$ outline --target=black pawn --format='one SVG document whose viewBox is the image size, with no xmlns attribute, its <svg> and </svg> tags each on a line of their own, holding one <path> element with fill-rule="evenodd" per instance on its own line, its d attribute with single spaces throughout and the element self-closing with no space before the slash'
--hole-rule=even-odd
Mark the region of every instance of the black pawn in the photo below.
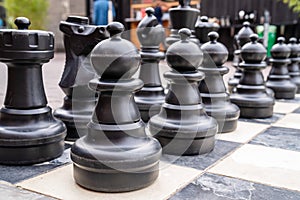
<svg viewBox="0 0 300 200">
<path fill-rule="evenodd" d="M 147 136 L 145 132 L 145 124 L 140 118 L 140 114 L 134 100 L 133 93 L 142 88 L 143 82 L 139 79 L 131 78 L 138 69 L 140 61 L 140 57 L 138 51 L 132 43 L 120 37 L 125 27 L 120 23 L 114 22 L 107 25 L 107 30 L 110 34 L 111 38 L 100 42 L 93 50 L 91 54 L 91 62 L 97 73 L 101 78 L 92 80 L 89 86 L 100 93 L 97 104 L 91 120 L 88 125 L 88 131 L 87 135 L 82 137 L 75 142 L 71 150 L 71 158 L 74 163 L 73 175 L 76 182 L 83 187 L 91 190 L 107 192 L 121 192 L 134 190 L 146 187 L 154 182 L 158 176 L 159 161 L 161 154 L 161 147 L 158 141 Z"/>
<path fill-rule="evenodd" d="M 224 133 L 233 131 L 236 129 L 240 111 L 238 107 L 230 102 L 229 98 L 229 94 L 226 92 L 226 88 L 223 79 L 223 75 L 229 72 L 228 68 L 222 65 L 227 61 L 228 55 L 228 51 L 225 46 L 217 41 L 217 39 L 219 36 L 217 32 L 211 32 L 207 35 L 211 42 L 204 43 L 201 47 L 204 53 L 204 60 L 201 68 L 197 68 L 201 71 L 205 73 L 204 81 L 201 82 L 199 86 L 199 90 L 208 115 L 213 117 L 217 120 L 218 124 L 218 133 Z"/>
<path fill-rule="evenodd" d="M 192 8 L 190 6 L 190 0 L 179 0 L 179 5 L 178 7 L 169 9 L 170 19 L 171 25 L 172 27 L 170 36 L 166 38 L 166 42 L 167 46 L 169 46 L 174 43 L 178 41 L 180 41 L 180 37 L 178 33 L 179 30 L 183 28 L 187 28 L 194 32 L 196 22 L 200 12 L 198 9 Z M 199 45 L 200 45 L 200 43 L 198 39 L 197 39 L 195 35 L 191 35 L 190 40 Z"/>
<path fill-rule="evenodd" d="M 233 77 L 230 80 L 229 78 L 228 86 L 228 90 L 230 93 L 233 92 L 238 84 L 240 79 L 242 75 L 242 71 L 239 67 L 239 63 L 243 61 L 242 60 L 240 56 L 240 52 L 242 47 L 243 46 L 247 43 L 250 42 L 250 35 L 254 33 L 250 26 L 250 23 L 248 22 L 244 22 L 243 24 L 243 28 L 238 32 L 234 38 L 234 49 L 235 47 L 233 62 L 233 66 L 234 66 L 236 70 Z"/>
<path fill-rule="evenodd" d="M 54 35 L 50 32 L 34 30 L 27 30 L 31 22 L 26 17 L 20 17 L 15 20 L 18 30 L 6 29 L 0 30 L 0 61 L 6 63 L 8 68 L 8 73 L 7 90 L 4 105 L 0 111 L 0 163 L 16 165 L 38 163 L 56 158 L 62 154 L 64 149 L 64 138 L 66 134 L 66 129 L 63 123 L 52 116 L 52 109 L 48 106 L 43 84 L 42 69 L 42 65 L 54 57 Z"/>
<path fill-rule="evenodd" d="M 135 94 L 135 100 L 138 106 L 142 118 L 144 122 L 148 122 L 149 118 L 155 114 L 159 113 L 161 105 L 164 101 L 165 96 L 164 89 L 161 82 L 159 70 L 159 64 L 160 60 L 164 59 L 164 53 L 159 51 L 159 46 L 164 39 L 165 35 L 164 28 L 158 23 L 157 19 L 154 15 L 154 8 L 147 8 L 146 11 L 147 15 L 139 24 L 137 29 L 137 33 L 139 40 L 141 44 L 141 49 L 140 53 L 141 57 L 141 65 L 140 70 L 139 77 L 144 83 L 144 87 L 140 91 Z"/>
<path fill-rule="evenodd" d="M 291 50 L 291 54 L 289 58 L 290 58 L 291 62 L 288 66 L 289 76 L 290 74 L 291 80 L 292 82 L 296 84 L 297 88 L 297 92 L 295 93 L 300 93 L 300 70 L 299 66 L 300 58 L 300 45 L 297 44 L 297 39 L 295 38 L 290 38 L 288 46 L 289 46 Z"/>
<path fill-rule="evenodd" d="M 207 115 L 204 109 L 198 87 L 199 83 L 204 77 L 204 73 L 197 70 L 202 61 L 203 55 L 198 45 L 188 40 L 192 32 L 188 29 L 184 28 L 179 31 L 181 37 L 181 41 L 175 43 L 168 48 L 166 55 L 166 59 L 168 64 L 173 70 L 165 73 L 164 77 L 169 80 L 169 90 L 164 103 L 159 114 L 152 117 L 148 122 L 150 132 L 154 137 L 158 139 L 163 147 L 163 152 L 167 154 L 182 155 L 195 155 L 210 152 L 214 147 L 215 141 L 215 137 L 218 127 L 216 120 L 208 116 Z"/>
<path fill-rule="evenodd" d="M 257 42 L 258 38 L 257 34 L 252 34 L 250 37 L 251 41 L 243 46 L 241 50 L 241 57 L 243 62 L 239 64 L 239 67 L 243 69 L 243 73 L 235 92 L 230 97 L 232 103 L 236 104 L 240 109 L 240 116 L 246 118 L 264 118 L 271 117 L 273 114 L 274 98 L 267 92 L 263 75 L 261 71 L 263 69 L 268 65 L 263 61 L 266 57 L 266 50 L 263 45 Z"/>
<path fill-rule="evenodd" d="M 270 62 L 272 65 L 272 67 L 267 79 L 266 86 L 274 91 L 274 97 L 277 99 L 294 99 L 297 88 L 297 87 L 291 80 L 287 66 L 291 61 L 290 61 L 289 57 L 291 53 L 291 49 L 283 42 L 285 42 L 285 38 L 280 36 L 277 40 L 278 43 L 273 46 L 271 50 L 272 59 L 271 57 Z"/>
<path fill-rule="evenodd" d="M 207 36 L 208 34 L 209 33 L 213 31 L 218 31 L 219 27 L 220 26 L 216 23 L 210 23 L 207 16 L 202 16 L 201 15 L 200 20 L 198 20 L 195 26 L 195 34 L 196 36 L 199 40 L 201 44 L 208 42 L 209 40 Z"/>
<path fill-rule="evenodd" d="M 65 94 L 64 102 L 62 107 L 55 110 L 54 115 L 65 123 L 67 128 L 67 133 L 66 140 L 75 140 L 86 133 L 86 125 L 90 120 L 96 101 L 95 93 L 88 89 L 88 82 L 95 77 L 95 73 L 88 60 L 88 56 L 97 43 L 109 36 L 105 31 L 105 27 L 89 25 L 89 21 L 87 17 L 71 16 L 65 21 L 60 22 L 60 29 L 64 34 L 64 41 L 66 56 L 65 68 L 59 85 Z"/>
</svg>

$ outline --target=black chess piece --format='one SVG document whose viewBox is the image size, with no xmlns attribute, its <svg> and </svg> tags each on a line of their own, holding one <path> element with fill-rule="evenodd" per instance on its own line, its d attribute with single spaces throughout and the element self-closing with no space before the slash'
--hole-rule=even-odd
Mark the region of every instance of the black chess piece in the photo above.
<svg viewBox="0 0 300 200">
<path fill-rule="evenodd" d="M 257 42 L 258 38 L 257 34 L 252 34 L 250 37 L 251 41 L 243 46 L 241 50 L 241 57 L 243 62 L 239 64 L 239 67 L 243 69 L 243 73 L 235 92 L 231 94 L 230 98 L 231 102 L 237 105 L 240 109 L 240 116 L 246 118 L 264 118 L 271 117 L 273 114 L 274 98 L 267 92 L 263 75 L 261 71 L 263 69 L 268 65 L 263 61 L 266 57 L 266 51 L 265 47 L 261 44 Z"/>
<path fill-rule="evenodd" d="M 180 37 L 178 33 L 179 30 L 183 28 L 187 28 L 191 30 L 193 34 L 194 33 L 195 25 L 200 12 L 198 9 L 192 8 L 188 5 L 190 5 L 190 0 L 179 0 L 179 5 L 178 7 L 169 9 L 170 19 L 171 25 L 172 27 L 170 36 L 166 38 L 166 44 L 168 48 L 171 44 L 172 44 L 178 41 L 180 41 Z M 190 36 L 190 40 L 199 45 L 201 44 L 194 34 Z"/>
<path fill-rule="evenodd" d="M 47 104 L 47 100 L 44 89 L 42 73 L 42 65 L 54 57 L 54 35 L 50 32 L 35 30 L 28 30 L 31 21 L 24 17 L 19 17 L 14 21 L 19 30 L 7 29 L 0 30 L 0 61 L 6 63 L 8 70 L 7 90 L 5 98 L 4 105 L 0 111 L 0 163 L 13 165 L 32 164 L 38 163 L 53 159 L 61 155 L 64 149 L 64 138 L 66 134 L 66 129 L 63 123 L 52 116 L 52 109 Z"/>
<path fill-rule="evenodd" d="M 235 52 L 234 50 L 233 66 L 234 66 L 236 70 L 233 77 L 229 79 L 228 84 L 228 90 L 231 94 L 236 87 L 237 86 L 242 75 L 242 71 L 239 67 L 239 63 L 242 62 L 240 55 L 241 48 L 247 43 L 250 42 L 250 35 L 254 33 L 250 26 L 250 23 L 248 22 L 244 22 L 243 25 L 242 29 L 235 35 L 234 40 L 234 46 Z"/>
<path fill-rule="evenodd" d="M 205 106 L 205 109 L 208 115 L 213 117 L 217 120 L 218 124 L 218 133 L 224 133 L 233 131 L 236 129 L 240 111 L 238 107 L 230 102 L 229 98 L 229 94 L 226 92 L 226 88 L 223 79 L 223 75 L 229 72 L 228 68 L 222 65 L 227 61 L 228 55 L 228 51 L 225 46 L 217 41 L 217 39 L 219 36 L 217 32 L 211 32 L 207 35 L 210 41 L 202 45 L 201 48 L 204 53 L 204 58 L 202 66 L 198 68 L 201 71 L 206 74 L 203 82 L 202 80 L 199 86 L 200 95 Z"/>
<path fill-rule="evenodd" d="M 93 69 L 90 65 L 89 58 L 88 56 L 97 43 L 108 37 L 107 33 L 104 26 L 97 26 L 89 25 L 89 20 L 87 17 L 73 16 L 69 16 L 66 21 L 60 21 L 60 29 L 64 34 L 64 41 L 66 56 L 65 68 L 59 85 L 65 94 L 64 102 L 62 107 L 55 110 L 54 116 L 61 120 L 66 124 L 67 132 L 66 140 L 75 140 L 86 133 L 87 128 L 86 125 L 90 120 L 94 108 L 96 104 L 96 100 L 95 93 L 88 89 L 88 82 L 95 77 L 95 73 Z"/>
<path fill-rule="evenodd" d="M 164 28 L 158 23 L 157 19 L 154 15 L 154 8 L 147 8 L 146 11 L 147 15 L 139 24 L 137 30 L 137 35 L 141 44 L 141 49 L 140 53 L 141 57 L 141 65 L 140 70 L 139 77 L 144 83 L 144 87 L 140 91 L 135 94 L 135 100 L 138 106 L 142 118 L 144 122 L 148 122 L 149 118 L 155 114 L 159 113 L 161 104 L 164 102 L 165 96 L 164 89 L 161 82 L 159 70 L 159 62 L 165 57 L 164 53 L 159 51 L 159 45 L 163 42 L 165 35 Z"/>
<path fill-rule="evenodd" d="M 102 78 L 94 79 L 90 82 L 90 87 L 96 91 L 100 92 L 97 104 L 91 120 L 88 125 L 88 131 L 87 135 L 82 137 L 75 142 L 71 149 L 71 158 L 74 163 L 74 178 L 77 183 L 85 188 L 97 191 L 110 192 L 121 192 L 134 190 L 146 187 L 155 181 L 159 172 L 158 167 L 161 154 L 161 147 L 158 141 L 146 135 L 144 122 L 140 118 L 140 114 L 134 100 L 133 93 L 142 88 L 143 82 L 139 79 L 131 78 L 138 69 L 140 61 L 140 56 L 135 46 L 130 42 L 120 37 L 125 27 L 120 23 L 114 22 L 107 25 L 107 30 L 110 34 L 110 38 L 99 43 L 93 50 L 91 54 L 91 62 L 97 73 Z"/>
<path fill-rule="evenodd" d="M 297 87 L 291 80 L 287 66 L 291 61 L 289 57 L 291 53 L 291 49 L 283 42 L 285 42 L 285 38 L 280 36 L 277 40 L 277 44 L 274 45 L 271 50 L 271 54 L 272 58 L 270 60 L 271 65 L 272 63 L 272 67 L 267 79 L 266 86 L 274 91 L 274 97 L 277 99 L 294 99 L 297 88 Z"/>
<path fill-rule="evenodd" d="M 163 152 L 167 154 L 182 155 L 195 155 L 209 152 L 214 148 L 215 140 L 215 136 L 218 126 L 216 120 L 208 116 L 205 111 L 198 88 L 199 83 L 204 77 L 204 73 L 197 70 L 203 59 L 203 54 L 198 46 L 187 38 L 192 34 L 189 29 L 184 28 L 179 31 L 181 41 L 175 43 L 170 46 L 167 51 L 166 56 L 167 63 L 173 70 L 165 73 L 164 77 L 169 80 L 170 87 L 166 97 L 165 102 L 162 106 L 159 114 L 151 117 L 148 123 L 150 132 L 154 137 L 158 139 L 163 147 Z"/>
<path fill-rule="evenodd" d="M 200 20 L 198 20 L 195 26 L 195 34 L 196 36 L 199 40 L 201 44 L 203 44 L 207 42 L 209 42 L 209 38 L 207 37 L 208 33 L 212 32 L 213 31 L 218 31 L 219 27 L 220 26 L 216 23 L 212 23 L 208 21 L 208 17 L 206 16 L 202 16 L 201 15 Z"/>
<path fill-rule="evenodd" d="M 290 58 L 291 62 L 288 66 L 289 76 L 290 74 L 291 80 L 292 82 L 296 84 L 297 88 L 297 92 L 295 93 L 300 93 L 300 70 L 299 66 L 300 58 L 300 45 L 297 44 L 297 39 L 293 37 L 294 38 L 290 38 L 288 46 L 289 46 L 291 50 L 291 54 L 289 58 Z"/>
</svg>

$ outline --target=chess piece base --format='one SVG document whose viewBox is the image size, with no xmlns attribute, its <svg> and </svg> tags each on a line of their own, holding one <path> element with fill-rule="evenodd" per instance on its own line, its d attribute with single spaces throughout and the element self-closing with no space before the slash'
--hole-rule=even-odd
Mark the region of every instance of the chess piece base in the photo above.
<svg viewBox="0 0 300 200">
<path fill-rule="evenodd" d="M 109 125 L 102 125 L 91 122 L 89 124 L 89 133 L 76 141 L 71 150 L 71 157 L 74 163 L 74 178 L 76 183 L 87 189 L 104 192 L 125 192 L 140 189 L 152 184 L 157 179 L 159 172 L 159 159 L 161 155 L 161 148 L 159 143 L 155 139 L 146 137 L 147 136 L 140 137 L 140 135 L 144 135 L 144 126 L 142 121 L 131 124 Z"/>
<path fill-rule="evenodd" d="M 0 114 L 0 125 L 1 129 L 0 134 L 0 163 L 10 165 L 23 165 L 40 163 L 46 161 L 59 157 L 64 152 L 64 138 L 66 134 L 65 127 L 63 123 L 54 119 L 51 114 L 51 110 L 48 106 L 44 108 L 25 110 L 19 110 L 4 108 L 1 109 Z"/>
</svg>

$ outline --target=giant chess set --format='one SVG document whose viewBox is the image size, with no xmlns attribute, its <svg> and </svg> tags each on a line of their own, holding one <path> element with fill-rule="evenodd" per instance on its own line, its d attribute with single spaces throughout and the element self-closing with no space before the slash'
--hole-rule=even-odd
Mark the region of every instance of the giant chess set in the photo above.
<svg viewBox="0 0 300 200">
<path fill-rule="evenodd" d="M 1 83 L 7 87 L 6 91 L 0 91 L 4 103 L 0 111 L 0 193 L 6 194 L 8 199 L 110 199 L 284 199 L 300 199 L 300 67 L 300 45 L 296 38 L 278 38 L 271 51 L 272 57 L 266 62 L 266 49 L 261 43 L 248 22 L 244 23 L 242 28 L 235 37 L 234 62 L 228 62 L 228 52 L 225 46 L 218 41 L 218 27 L 205 25 L 208 17 L 200 16 L 199 10 L 189 7 L 189 1 L 179 1 L 179 6 L 170 9 L 171 33 L 167 38 L 164 28 L 158 23 L 152 8 L 148 8 L 136 31 L 140 44 L 138 48 L 123 37 L 124 25 L 115 21 L 105 26 L 91 25 L 86 17 L 70 16 L 59 24 L 59 28 L 64 36 L 65 52 L 65 63 L 58 61 L 62 55 L 54 54 L 54 35 L 49 31 L 29 30 L 30 20 L 24 17 L 15 18 L 16 29 L 0 29 L 0 49 L 1 73 L 4 77 Z M 53 93 L 58 87 L 64 93 L 63 98 Z M 163 41 L 168 46 L 165 53 L 159 49 Z M 57 75 L 54 79 L 47 73 L 55 69 Z M 46 91 L 53 91 L 48 105 Z M 51 80 L 59 80 L 59 85 Z"/>
</svg>

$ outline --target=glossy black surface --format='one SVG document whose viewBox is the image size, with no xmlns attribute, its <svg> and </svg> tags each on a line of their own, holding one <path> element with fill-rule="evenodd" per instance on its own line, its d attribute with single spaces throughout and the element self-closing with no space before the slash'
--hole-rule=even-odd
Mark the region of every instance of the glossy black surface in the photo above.
<svg viewBox="0 0 300 200">
<path fill-rule="evenodd" d="M 291 62 L 288 66 L 289 76 L 291 77 L 291 81 L 297 86 L 297 91 L 296 93 L 300 94 L 300 70 L 299 66 L 300 58 L 300 45 L 298 44 L 297 43 L 297 39 L 295 38 L 290 38 L 288 46 L 289 46 L 291 50 L 291 54 L 289 58 L 290 58 Z"/>
<path fill-rule="evenodd" d="M 59 157 L 63 153 L 64 147 L 64 138 L 66 134 L 66 129 L 63 123 L 53 117 L 51 108 L 47 106 L 47 100 L 44 89 L 42 73 L 42 65 L 50 60 L 54 54 L 54 37 L 52 33 L 43 31 L 27 30 L 30 22 L 26 17 L 20 17 L 15 20 L 15 24 L 18 26 L 18 30 L 2 29 L 0 32 L 0 61 L 4 62 L 8 67 L 7 88 L 4 104 L 0 111 L 0 164 L 19 165 L 39 163 Z"/>
<path fill-rule="evenodd" d="M 179 30 L 183 28 L 187 28 L 194 32 L 195 26 L 198 16 L 201 12 L 197 9 L 189 7 L 190 0 L 180 0 L 179 2 L 179 6 L 175 8 L 170 8 L 169 11 L 170 17 L 170 21 L 172 25 L 171 33 L 169 37 L 166 38 L 166 43 L 168 47 L 172 44 L 178 41 L 180 41 L 180 37 L 178 33 Z M 190 39 L 190 40 L 199 45 L 200 44 L 199 40 L 194 36 L 196 35 L 192 35 Z"/>
<path fill-rule="evenodd" d="M 250 23 L 248 22 L 244 22 L 243 24 L 243 28 L 235 35 L 234 39 L 234 43 L 233 45 L 235 50 L 234 52 L 233 65 L 236 69 L 235 74 L 234 72 L 234 77 L 230 78 L 228 84 L 228 89 L 230 93 L 234 91 L 236 88 L 242 75 L 242 71 L 239 67 L 239 63 L 243 62 L 242 61 L 240 54 L 241 49 L 243 45 L 244 45 L 248 42 L 250 42 L 250 35 L 254 33 L 250 26 Z"/>
<path fill-rule="evenodd" d="M 241 55 L 243 62 L 239 64 L 239 67 L 243 69 L 243 73 L 238 85 L 237 84 L 236 90 L 231 94 L 230 98 L 231 102 L 236 104 L 240 109 L 240 116 L 244 118 L 265 118 L 273 116 L 273 107 L 275 102 L 273 97 L 266 90 L 264 78 L 262 74 L 261 70 L 265 68 L 267 64 L 263 61 L 266 56 L 266 50 L 261 44 L 257 42 L 258 37 L 255 33 L 250 36 L 251 41 L 243 46 L 241 50 Z"/>
<path fill-rule="evenodd" d="M 121 192 L 135 190 L 146 187 L 154 182 L 158 176 L 159 171 L 158 167 L 161 154 L 161 147 L 158 141 L 146 135 L 144 122 L 140 118 L 140 114 L 134 100 L 133 93 L 138 91 L 143 87 L 143 82 L 139 79 L 133 79 L 132 76 L 138 69 L 140 61 L 140 56 L 135 46 L 130 42 L 121 38 L 121 34 L 124 30 L 124 26 L 117 22 L 113 22 L 106 27 L 110 34 L 110 38 L 99 43 L 93 50 L 91 56 L 92 64 L 100 78 L 93 79 L 89 84 L 92 89 L 100 92 L 97 104 L 91 120 L 88 125 L 88 131 L 87 135 L 77 140 L 72 147 L 71 152 L 71 158 L 74 162 L 73 175 L 76 183 L 87 189 L 105 192 Z"/>
<path fill-rule="evenodd" d="M 155 9 L 151 8 L 147 8 L 146 11 L 147 14 L 139 24 L 137 30 L 137 35 L 141 44 L 141 49 L 140 53 L 141 57 L 141 65 L 140 70 L 139 77 L 144 83 L 143 88 L 135 94 L 135 100 L 141 114 L 141 117 L 144 122 L 148 122 L 151 116 L 155 115 L 160 111 L 160 107 L 164 100 L 165 96 L 164 89 L 161 82 L 159 70 L 159 62 L 165 57 L 163 52 L 159 52 L 159 46 L 163 41 L 165 37 L 165 33 L 164 29 L 158 22 L 156 18 L 153 14 Z"/>
<path fill-rule="evenodd" d="M 198 87 L 200 81 L 204 78 L 204 74 L 196 70 L 202 62 L 203 54 L 198 45 L 197 45 L 188 39 L 192 32 L 188 29 L 184 28 L 179 31 L 181 37 L 181 41 L 175 43 L 168 48 L 166 55 L 166 59 L 168 64 L 173 70 L 165 73 L 164 77 L 169 80 L 169 90 L 166 96 L 165 103 L 162 105 L 160 113 L 152 117 L 148 122 L 150 132 L 154 137 L 158 139 L 163 147 L 163 152 L 167 154 L 184 155 L 192 155 L 203 154 L 211 151 L 214 147 L 215 139 L 214 137 L 217 131 L 218 126 L 215 120 L 207 115 L 204 109 Z"/>
<path fill-rule="evenodd" d="M 94 108 L 96 104 L 96 99 L 95 92 L 88 89 L 88 82 L 96 76 L 89 60 L 89 55 L 93 48 L 102 40 L 108 38 L 108 34 L 104 26 L 99 26 L 89 25 L 89 21 L 87 17 L 73 16 L 69 16 L 66 21 L 60 21 L 60 29 L 64 35 L 64 41 L 66 56 L 66 60 L 62 77 L 59 85 L 65 94 L 64 102 L 62 107 L 55 110 L 54 116 L 62 120 L 66 124 L 67 132 L 66 140 L 75 140 L 81 136 L 85 135 L 87 131 L 87 124 L 91 117 Z"/>
<path fill-rule="evenodd" d="M 274 97 L 277 99 L 294 99 L 296 94 L 297 86 L 291 80 L 287 66 L 291 61 L 289 57 L 291 54 L 291 49 L 285 44 L 285 40 L 283 37 L 279 37 L 277 40 L 278 43 L 273 46 L 271 50 L 271 53 L 272 57 L 270 60 L 272 67 L 267 79 L 266 86 L 274 91 Z"/>
<path fill-rule="evenodd" d="M 217 120 L 218 124 L 218 133 L 224 133 L 233 131 L 236 129 L 240 111 L 238 107 L 230 102 L 229 98 L 229 94 L 226 92 L 226 88 L 223 79 L 224 74 L 228 73 L 229 69 L 226 67 L 222 66 L 227 60 L 228 56 L 228 52 L 225 46 L 217 41 L 217 39 L 219 36 L 217 32 L 210 32 L 208 35 L 210 41 L 202 45 L 201 48 L 204 53 L 204 61 L 201 67 L 197 69 L 205 73 L 205 77 L 203 81 L 199 84 L 199 89 L 206 111 L 209 116 L 213 117 Z"/>
</svg>

